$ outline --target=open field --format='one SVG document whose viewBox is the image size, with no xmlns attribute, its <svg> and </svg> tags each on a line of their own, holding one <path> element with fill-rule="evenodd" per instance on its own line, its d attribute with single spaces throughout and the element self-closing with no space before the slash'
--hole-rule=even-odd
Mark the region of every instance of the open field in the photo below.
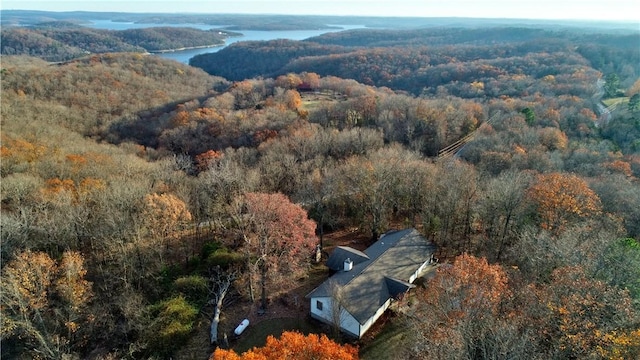
<svg viewBox="0 0 640 360">
<path fill-rule="evenodd" d="M 306 111 L 312 112 L 318 109 L 321 105 L 333 103 L 346 100 L 347 98 L 346 96 L 339 94 L 335 94 L 329 91 L 325 91 L 321 92 L 302 92 L 300 93 L 302 101 L 303 107 Z"/>
<path fill-rule="evenodd" d="M 627 97 L 619 97 L 617 98 L 613 98 L 605 99 L 602 101 L 604 105 L 608 107 L 615 106 L 619 106 L 628 104 L 629 98 Z"/>
</svg>

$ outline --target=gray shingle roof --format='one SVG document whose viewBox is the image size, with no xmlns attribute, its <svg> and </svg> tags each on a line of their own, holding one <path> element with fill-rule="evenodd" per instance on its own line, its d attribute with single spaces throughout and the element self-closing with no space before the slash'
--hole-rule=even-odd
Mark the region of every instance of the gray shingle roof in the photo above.
<svg viewBox="0 0 640 360">
<path fill-rule="evenodd" d="M 352 259 L 354 266 L 371 258 L 368 255 L 358 250 L 354 249 L 350 247 L 342 246 L 337 246 L 333 251 L 329 257 L 327 261 L 326 266 L 332 270 L 337 271 L 343 270 L 344 262 L 347 258 Z"/>
<path fill-rule="evenodd" d="M 406 292 L 410 289 L 416 286 L 405 281 L 400 280 L 388 277 L 385 277 L 387 288 L 391 297 L 395 297 Z"/>
<path fill-rule="evenodd" d="M 307 298 L 316 297 L 331 297 L 331 283 L 341 286 L 344 302 L 343 307 L 357 319 L 362 325 L 391 297 L 395 296 L 403 290 L 403 286 L 408 290 L 410 277 L 425 261 L 429 259 L 436 249 L 435 245 L 429 242 L 414 229 L 387 232 L 379 240 L 363 252 L 369 258 L 358 263 L 354 260 L 353 270 L 347 272 L 339 271 L 330 278 L 307 295 Z M 339 251 L 333 261 L 337 262 L 345 254 L 352 254 L 358 250 L 346 251 L 347 247 L 339 247 L 334 251 Z M 340 270 L 343 264 L 340 262 Z"/>
</svg>

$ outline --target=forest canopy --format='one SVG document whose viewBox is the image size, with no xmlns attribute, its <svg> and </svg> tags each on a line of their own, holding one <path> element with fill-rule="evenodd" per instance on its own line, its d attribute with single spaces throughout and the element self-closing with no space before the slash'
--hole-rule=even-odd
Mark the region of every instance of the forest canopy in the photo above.
<svg viewBox="0 0 640 360">
<path fill-rule="evenodd" d="M 356 80 L 367 85 L 384 86 L 418 95 L 424 92 L 434 95 L 440 87 L 458 97 L 473 97 L 482 96 L 515 95 L 513 89 L 493 86 L 481 89 L 477 86 L 465 89 L 461 84 L 491 84 L 491 80 L 525 75 L 537 79 L 571 73 L 581 65 L 605 73 L 617 73 L 628 86 L 640 75 L 640 50 L 637 45 L 640 40 L 638 33 L 587 34 L 573 30 L 556 31 L 538 28 L 491 27 L 478 29 L 460 28 L 405 30 L 358 29 L 326 34 L 301 41 L 244 42 L 235 44 L 215 53 L 199 55 L 191 59 L 190 64 L 202 68 L 212 74 L 236 81 L 254 77 L 276 77 L 287 73 L 312 72 L 322 75 Z M 250 61 L 258 58 L 262 61 Z"/>
<path fill-rule="evenodd" d="M 399 336 L 383 344 L 395 357 L 488 358 L 636 358 L 640 353 L 640 246 L 640 108 L 633 99 L 640 93 L 638 49 L 630 45 L 639 35 L 600 33 L 591 36 L 541 29 L 498 28 L 483 30 L 353 31 L 302 42 L 284 40 L 238 43 L 212 56 L 198 58 L 214 76 L 197 67 L 134 52 L 95 54 L 59 64 L 28 56 L 2 56 L 1 161 L 2 356 L 9 358 L 168 358 L 209 357 L 214 349 L 200 341 L 216 313 L 219 329 L 211 342 L 222 348 L 240 318 L 268 318 L 272 309 L 295 314 L 316 333 L 330 333 L 325 326 L 306 321 L 301 291 L 315 287 L 328 276 L 328 271 L 312 261 L 319 245 L 322 256 L 341 243 L 363 249 L 389 229 L 414 227 L 438 248 L 439 267 L 411 293 L 401 299 L 379 331 L 390 328 Z M 372 338 L 359 341 L 360 348 L 335 343 L 323 335 L 287 333 L 245 353 L 217 350 L 212 358 L 245 358 L 289 347 L 315 355 L 319 343 L 347 358 L 372 358 L 381 354 Z M 55 44 L 43 27 L 34 40 Z M 72 34 L 82 34 L 74 25 L 64 26 Z"/>
<path fill-rule="evenodd" d="M 69 22 L 62 21 L 41 23 L 32 27 L 2 27 L 0 45 L 2 55 L 27 55 L 41 58 L 48 61 L 65 61 L 92 54 L 115 52 L 130 52 L 145 53 L 195 47 L 213 46 L 224 44 L 224 39 L 233 33 L 224 32 L 217 30 L 202 30 L 191 28 L 159 27 L 122 30 L 104 30 L 85 27 Z"/>
</svg>

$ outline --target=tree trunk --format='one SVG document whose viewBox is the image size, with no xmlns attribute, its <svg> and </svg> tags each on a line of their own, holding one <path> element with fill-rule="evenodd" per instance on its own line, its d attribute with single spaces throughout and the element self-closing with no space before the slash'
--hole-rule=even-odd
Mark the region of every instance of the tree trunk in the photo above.
<svg viewBox="0 0 640 360">
<path fill-rule="evenodd" d="M 247 268 L 250 270 L 248 271 L 249 277 L 248 285 L 249 289 L 249 293 L 250 299 L 252 303 L 255 301 L 254 291 L 253 284 L 253 276 L 254 270 L 250 261 L 251 260 L 247 260 Z"/>
<path fill-rule="evenodd" d="M 223 304 L 224 299 L 228 292 L 235 277 L 235 274 L 228 274 L 222 276 L 218 275 L 217 288 L 213 295 L 215 299 L 215 306 L 214 313 L 211 324 L 210 329 L 210 343 L 212 344 L 217 343 L 218 337 L 218 327 L 220 320 L 220 316 Z"/>
<path fill-rule="evenodd" d="M 218 298 L 215 305 L 214 315 L 213 316 L 210 329 L 210 340 L 211 344 L 217 343 L 218 335 L 218 326 L 220 321 L 220 317 L 223 301 L 227 291 L 224 291 Z"/>
<path fill-rule="evenodd" d="M 267 306 L 266 289 L 267 266 L 267 265 L 264 261 L 261 264 L 261 309 L 262 311 L 266 310 Z"/>
<path fill-rule="evenodd" d="M 500 244 L 498 250 L 496 258 L 496 261 L 500 261 L 500 258 L 502 254 L 504 248 L 505 240 L 511 216 L 511 213 L 509 212 L 506 218 L 502 232 L 500 240 Z"/>
<path fill-rule="evenodd" d="M 324 214 L 322 214 L 321 216 L 320 214 L 319 225 L 319 238 L 320 250 L 324 249 L 323 248 L 324 229 Z"/>
</svg>

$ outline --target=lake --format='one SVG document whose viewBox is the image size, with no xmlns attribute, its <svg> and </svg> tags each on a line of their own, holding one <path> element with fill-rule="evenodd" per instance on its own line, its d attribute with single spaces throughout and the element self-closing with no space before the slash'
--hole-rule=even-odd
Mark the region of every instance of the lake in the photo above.
<svg viewBox="0 0 640 360">
<path fill-rule="evenodd" d="M 278 39 L 301 40 L 327 33 L 360 28 L 364 28 L 364 25 L 335 25 L 331 24 L 330 26 L 339 27 L 335 29 L 308 30 L 274 31 L 234 30 L 243 34 L 242 36 L 227 38 L 225 45 L 207 48 L 203 48 L 186 50 L 154 54 L 155 55 L 175 60 L 183 63 L 188 64 L 190 58 L 200 54 L 216 52 L 232 43 L 240 41 L 262 41 Z M 99 29 L 122 30 L 136 28 L 141 28 L 165 26 L 180 27 L 187 27 L 196 28 L 201 30 L 218 29 L 224 28 L 224 25 L 184 24 L 168 24 L 146 23 L 146 24 L 127 22 L 116 22 L 109 20 L 95 20 L 88 24 L 83 25 Z"/>
</svg>

